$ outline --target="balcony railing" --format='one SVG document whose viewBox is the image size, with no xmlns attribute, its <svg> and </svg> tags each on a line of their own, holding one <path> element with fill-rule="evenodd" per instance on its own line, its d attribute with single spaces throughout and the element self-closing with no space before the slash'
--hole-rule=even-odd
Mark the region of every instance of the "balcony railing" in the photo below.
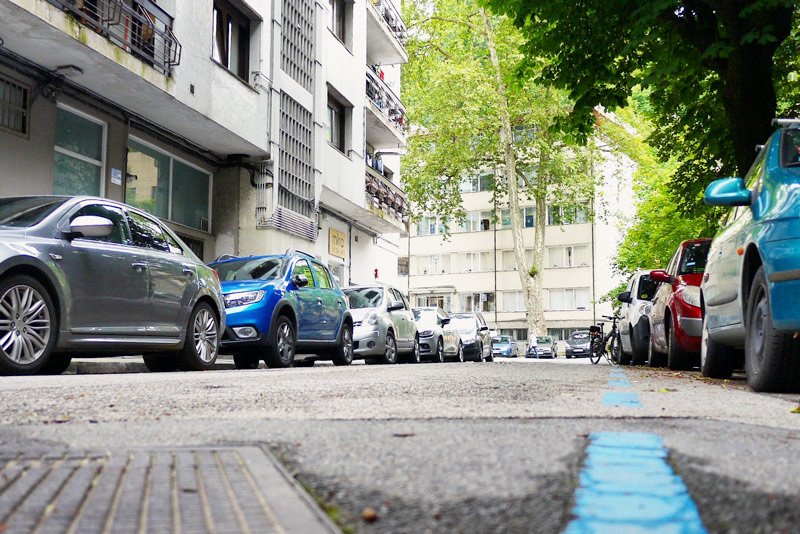
<svg viewBox="0 0 800 534">
<path fill-rule="evenodd" d="M 368 206 L 373 211 L 377 210 L 404 223 L 408 218 L 408 206 L 403 191 L 389 180 L 381 176 L 367 172 L 366 177 L 366 201 Z"/>
<path fill-rule="evenodd" d="M 47 0 L 52 4 L 69 13 L 82 23 L 142 60 L 166 74 L 170 73 L 172 67 L 178 65 L 180 61 L 182 46 L 171 31 L 173 18 L 152 2 L 146 2 L 147 7 L 135 2 L 133 7 L 128 6 L 123 0 Z"/>
<path fill-rule="evenodd" d="M 403 45 L 404 43 L 406 31 L 406 27 L 399 12 L 397 10 L 393 3 L 387 0 L 372 0 L 372 2 L 378 12 L 382 17 L 385 23 L 392 32 Z"/>
<path fill-rule="evenodd" d="M 367 97 L 381 112 L 390 122 L 394 123 L 396 127 L 404 133 L 407 131 L 408 124 L 405 107 L 400 100 L 393 92 L 390 88 L 371 67 L 367 67 L 366 89 Z"/>
</svg>

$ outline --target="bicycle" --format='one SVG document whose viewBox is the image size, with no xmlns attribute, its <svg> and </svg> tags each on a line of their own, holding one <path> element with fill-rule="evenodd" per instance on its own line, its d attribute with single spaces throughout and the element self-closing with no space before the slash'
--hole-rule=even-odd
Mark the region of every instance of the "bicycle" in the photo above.
<svg viewBox="0 0 800 534">
<path fill-rule="evenodd" d="M 616 316 L 601 316 L 605 319 L 612 321 L 612 325 L 608 334 L 604 336 L 604 324 L 601 320 L 598 325 L 593 325 L 589 327 L 591 339 L 590 344 L 590 360 L 592 364 L 597 364 L 601 357 L 605 357 L 610 365 L 615 365 L 619 364 L 621 355 L 621 340 L 617 322 L 621 318 Z"/>
</svg>

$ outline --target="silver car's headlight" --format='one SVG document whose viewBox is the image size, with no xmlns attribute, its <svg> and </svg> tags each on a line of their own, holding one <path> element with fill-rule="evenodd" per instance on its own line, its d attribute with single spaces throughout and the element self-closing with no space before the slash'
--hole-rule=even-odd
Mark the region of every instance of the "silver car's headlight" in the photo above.
<svg viewBox="0 0 800 534">
<path fill-rule="evenodd" d="M 373 311 L 374 312 L 370 312 L 364 320 L 362 324 L 373 326 L 377 324 L 379 319 L 379 317 L 378 313 Z"/>
<path fill-rule="evenodd" d="M 468 344 L 474 343 L 476 340 L 476 338 L 474 334 L 462 334 L 462 342 Z"/>
<path fill-rule="evenodd" d="M 420 332 L 419 331 L 419 336 L 422 337 L 429 337 L 433 336 L 434 332 L 433 330 L 424 330 Z"/>
<path fill-rule="evenodd" d="M 686 286 L 683 291 L 683 300 L 688 304 L 695 307 L 701 307 L 700 298 L 700 288 L 696 286 Z"/>
<path fill-rule="evenodd" d="M 263 299 L 265 292 L 264 290 L 259 290 L 255 291 L 243 291 L 224 294 L 224 299 L 225 307 L 228 308 L 256 303 Z"/>
</svg>

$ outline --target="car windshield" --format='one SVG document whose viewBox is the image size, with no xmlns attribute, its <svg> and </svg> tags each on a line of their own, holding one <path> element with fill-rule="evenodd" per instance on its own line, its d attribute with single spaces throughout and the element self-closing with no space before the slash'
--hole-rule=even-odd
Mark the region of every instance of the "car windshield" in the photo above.
<svg viewBox="0 0 800 534">
<path fill-rule="evenodd" d="M 539 336 L 541 337 L 537 337 L 537 343 L 540 344 L 552 344 L 552 338 L 548 336 Z"/>
<path fill-rule="evenodd" d="M 571 335 L 570 339 L 574 341 L 583 341 L 588 339 L 589 337 L 589 333 L 587 332 L 576 332 Z"/>
<path fill-rule="evenodd" d="M 512 341 L 510 337 L 506 336 L 497 336 L 492 339 L 493 344 L 510 344 Z"/>
<path fill-rule="evenodd" d="M 267 258 L 251 258 L 229 261 L 211 265 L 217 272 L 221 281 L 244 280 L 267 280 L 281 278 L 285 275 L 285 268 L 287 264 L 285 258 L 279 257 L 271 257 Z"/>
<path fill-rule="evenodd" d="M 376 307 L 380 305 L 382 301 L 384 289 L 382 288 L 370 287 L 362 288 L 345 289 L 344 292 L 348 298 L 350 308 L 367 308 Z"/>
<path fill-rule="evenodd" d="M 637 298 L 643 300 L 652 300 L 658 287 L 658 283 L 654 281 L 650 280 L 649 273 L 641 276 L 639 283 Z"/>
<path fill-rule="evenodd" d="M 10 198 L 0 199 L 0 226 L 11 227 L 30 227 L 40 222 L 56 209 L 64 203 L 67 199 L 63 197 L 18 197 L 16 198 Z"/>
<path fill-rule="evenodd" d="M 682 257 L 678 274 L 680 275 L 691 274 L 703 274 L 705 267 L 710 246 L 711 241 L 704 241 L 702 242 L 692 243 L 686 246 Z"/>
<path fill-rule="evenodd" d="M 422 309 L 416 308 L 412 310 L 414 316 L 414 320 L 419 323 L 428 324 L 437 324 L 437 315 L 435 310 L 427 309 Z"/>
<path fill-rule="evenodd" d="M 475 323 L 475 318 L 471 316 L 453 316 L 451 320 L 451 324 L 461 332 L 464 333 L 474 332 L 476 330 Z"/>
</svg>

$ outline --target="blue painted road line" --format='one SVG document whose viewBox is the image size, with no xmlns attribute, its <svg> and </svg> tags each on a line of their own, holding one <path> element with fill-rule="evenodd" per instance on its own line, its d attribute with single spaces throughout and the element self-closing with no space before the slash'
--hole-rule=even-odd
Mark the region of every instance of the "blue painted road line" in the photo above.
<svg viewBox="0 0 800 534">
<path fill-rule="evenodd" d="M 603 405 L 608 406 L 635 407 L 642 407 L 637 393 L 617 392 L 605 392 L 603 398 Z"/>
<path fill-rule="evenodd" d="M 610 378 L 627 378 L 627 374 L 625 372 L 617 371 L 612 371 L 608 374 Z"/>
<path fill-rule="evenodd" d="M 610 387 L 627 387 L 627 388 L 631 387 L 631 383 L 629 381 L 625 380 L 608 380 L 607 385 Z"/>
<path fill-rule="evenodd" d="M 680 477 L 676 475 L 666 461 L 667 452 L 660 437 L 652 434 L 604 432 L 591 434 L 585 464 L 580 476 L 580 486 L 576 492 L 575 505 L 571 513 L 576 517 L 568 524 L 564 534 L 619 534 L 623 533 L 706 534 L 696 507 Z"/>
</svg>

